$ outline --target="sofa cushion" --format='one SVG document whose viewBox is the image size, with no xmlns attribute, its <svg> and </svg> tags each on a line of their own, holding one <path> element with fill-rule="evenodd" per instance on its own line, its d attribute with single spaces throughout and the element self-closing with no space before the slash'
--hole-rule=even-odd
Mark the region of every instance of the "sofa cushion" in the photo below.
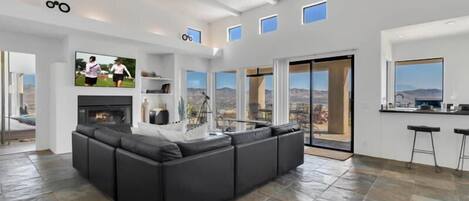
<svg viewBox="0 0 469 201">
<path fill-rule="evenodd" d="M 247 143 L 259 140 L 268 138 L 272 136 L 271 133 L 272 131 L 270 127 L 266 127 L 262 128 L 259 128 L 251 130 L 239 132 L 235 132 L 225 133 L 230 136 L 231 136 L 232 140 L 232 144 L 235 145 Z"/>
<path fill-rule="evenodd" d="M 285 134 L 297 131 L 301 130 L 300 129 L 299 125 L 296 123 L 287 123 L 289 124 L 285 124 L 276 126 L 271 126 L 272 132 L 272 136 L 276 136 Z"/>
<path fill-rule="evenodd" d="M 93 138 L 94 136 L 94 132 L 95 134 L 96 127 L 88 125 L 78 124 L 76 128 L 76 131 L 79 133 Z"/>
<path fill-rule="evenodd" d="M 231 145 L 231 137 L 226 135 L 217 135 L 213 136 L 210 136 L 203 138 L 192 140 L 185 141 L 181 142 L 176 142 L 179 147 L 184 157 L 194 155 L 205 152 L 210 151 L 229 146 Z"/>
<path fill-rule="evenodd" d="M 104 127 L 96 129 L 95 134 L 95 139 L 111 146 L 115 147 L 119 147 L 121 142 L 121 138 L 127 136 L 128 136 L 128 134 L 111 129 L 106 127 Z"/>
<path fill-rule="evenodd" d="M 134 153 L 151 159 L 156 161 L 161 162 L 169 161 L 177 159 L 182 158 L 182 154 L 178 146 L 174 143 L 165 140 L 160 138 L 146 136 L 140 135 L 129 135 L 121 138 L 121 147 L 126 150 Z"/>
</svg>

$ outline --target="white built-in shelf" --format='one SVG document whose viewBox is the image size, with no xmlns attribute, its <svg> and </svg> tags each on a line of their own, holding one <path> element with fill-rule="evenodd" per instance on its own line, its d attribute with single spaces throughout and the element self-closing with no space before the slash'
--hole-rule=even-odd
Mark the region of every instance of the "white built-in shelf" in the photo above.
<svg viewBox="0 0 469 201">
<path fill-rule="evenodd" d="M 142 77 L 142 79 L 148 80 L 163 81 L 171 81 L 173 80 L 169 78 L 159 77 Z"/>
<path fill-rule="evenodd" d="M 171 93 L 140 93 L 144 96 L 170 96 L 173 94 Z"/>
</svg>

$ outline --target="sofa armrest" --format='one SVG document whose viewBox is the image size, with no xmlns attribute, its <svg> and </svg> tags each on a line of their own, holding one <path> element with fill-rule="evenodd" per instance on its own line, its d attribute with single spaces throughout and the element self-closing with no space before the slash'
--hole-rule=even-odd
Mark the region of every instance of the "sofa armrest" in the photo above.
<svg viewBox="0 0 469 201">
<path fill-rule="evenodd" d="M 163 201 L 162 182 L 162 168 L 161 163 L 152 160 L 118 148 L 116 151 L 116 161 L 117 183 L 117 200 L 122 201 L 144 200 Z"/>
<path fill-rule="evenodd" d="M 164 197 L 164 201 L 179 201 L 183 200 L 200 201 L 223 200 L 228 200 L 233 198 L 234 192 L 234 149 L 231 145 L 227 147 L 215 150 L 163 163 L 163 179 L 164 183 L 163 187 Z"/>
<path fill-rule="evenodd" d="M 285 173 L 292 169 L 294 169 L 304 163 L 304 133 L 301 129 L 300 131 L 293 132 L 278 136 L 278 176 Z"/>
<path fill-rule="evenodd" d="M 74 131 L 73 133 L 72 131 L 72 160 L 73 166 L 83 177 L 88 178 L 89 176 L 89 168 L 88 149 L 89 137 L 86 136 L 80 133 Z"/>
<path fill-rule="evenodd" d="M 258 186 L 267 182 L 276 177 L 277 173 L 277 136 L 269 138 L 235 146 L 235 189 L 236 195 L 241 195 L 253 189 Z"/>
</svg>

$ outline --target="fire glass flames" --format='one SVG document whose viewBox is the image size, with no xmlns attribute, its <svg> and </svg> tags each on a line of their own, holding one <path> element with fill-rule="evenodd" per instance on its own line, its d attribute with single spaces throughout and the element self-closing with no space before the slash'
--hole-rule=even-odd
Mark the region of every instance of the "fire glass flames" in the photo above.
<svg viewBox="0 0 469 201">
<path fill-rule="evenodd" d="M 105 112 L 98 112 L 97 114 L 96 112 L 95 119 L 97 123 L 105 123 L 110 122 L 112 116 L 109 113 Z"/>
<path fill-rule="evenodd" d="M 120 124 L 125 123 L 126 117 L 125 112 L 120 110 L 110 110 L 104 111 L 100 110 L 102 111 L 90 111 L 89 114 L 89 119 L 92 123 L 103 124 Z"/>
</svg>

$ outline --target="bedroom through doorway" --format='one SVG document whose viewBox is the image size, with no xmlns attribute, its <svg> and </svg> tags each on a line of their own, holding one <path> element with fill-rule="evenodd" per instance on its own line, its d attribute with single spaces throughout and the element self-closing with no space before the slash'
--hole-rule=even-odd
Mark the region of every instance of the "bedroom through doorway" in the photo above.
<svg viewBox="0 0 469 201">
<path fill-rule="evenodd" d="M 36 55 L 23 53 L 4 51 L 0 51 L 0 114 L 3 118 L 0 119 L 0 155 L 27 152 L 36 150 L 36 144 L 35 142 L 36 134 Z"/>
</svg>

